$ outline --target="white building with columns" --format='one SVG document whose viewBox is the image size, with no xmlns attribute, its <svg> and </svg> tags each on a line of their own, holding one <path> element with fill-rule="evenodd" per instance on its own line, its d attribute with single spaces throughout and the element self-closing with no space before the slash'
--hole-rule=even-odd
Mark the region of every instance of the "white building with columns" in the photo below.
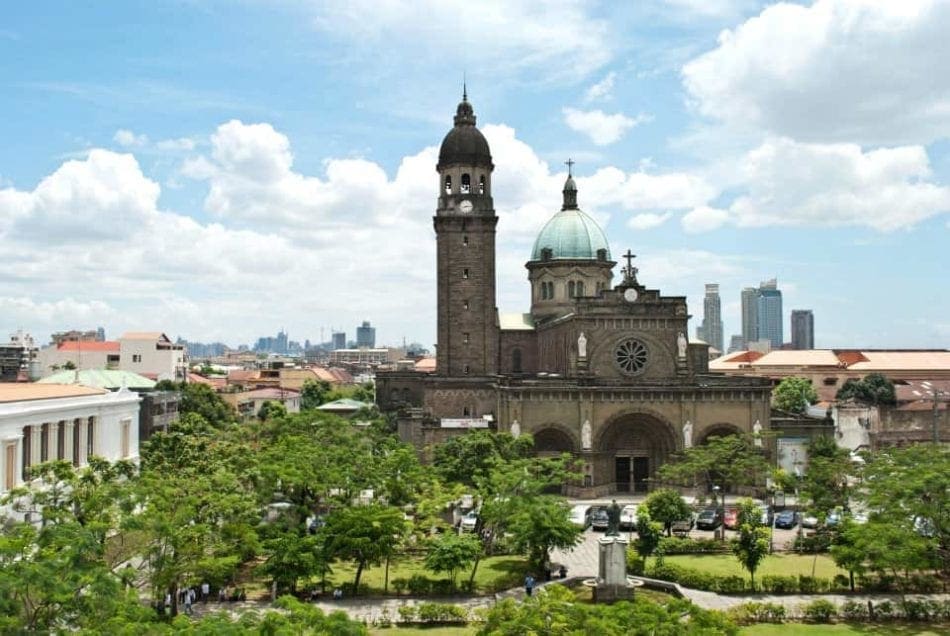
<svg viewBox="0 0 950 636">
<path fill-rule="evenodd" d="M 29 467 L 43 462 L 60 459 L 70 461 L 77 467 L 84 466 L 90 456 L 99 456 L 111 461 L 122 459 L 137 460 L 139 452 L 138 433 L 139 395 L 126 389 L 115 392 L 77 385 L 22 383 L 0 383 L 0 496 L 29 480 Z"/>
</svg>

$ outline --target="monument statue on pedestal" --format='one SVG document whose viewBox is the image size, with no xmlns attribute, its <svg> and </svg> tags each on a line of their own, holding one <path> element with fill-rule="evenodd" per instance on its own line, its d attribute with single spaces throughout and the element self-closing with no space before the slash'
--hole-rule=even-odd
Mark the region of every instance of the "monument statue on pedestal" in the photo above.
<svg viewBox="0 0 950 636">
<path fill-rule="evenodd" d="M 620 523 L 621 509 L 614 498 L 611 504 L 607 509 L 608 521 L 607 531 L 605 536 L 620 536 L 619 529 Z"/>
</svg>

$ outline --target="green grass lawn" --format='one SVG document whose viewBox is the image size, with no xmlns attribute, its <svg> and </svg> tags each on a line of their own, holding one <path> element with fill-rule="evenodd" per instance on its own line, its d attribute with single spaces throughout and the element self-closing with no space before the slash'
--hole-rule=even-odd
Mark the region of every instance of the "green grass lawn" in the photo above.
<svg viewBox="0 0 950 636">
<path fill-rule="evenodd" d="M 811 576 L 813 564 L 815 565 L 815 576 L 821 578 L 832 578 L 839 573 L 847 576 L 847 572 L 838 568 L 828 555 L 819 555 L 816 562 L 813 555 L 783 554 L 772 554 L 764 558 L 756 572 L 756 580 L 760 581 L 762 576 L 775 575 L 791 576 L 804 575 Z M 733 575 L 748 577 L 748 572 L 743 569 L 736 558 L 730 554 L 717 554 L 713 555 L 675 555 L 665 557 L 665 562 L 713 574 L 726 576 Z"/>
<path fill-rule="evenodd" d="M 791 634 L 807 636 L 816 636 L 825 635 L 842 636 L 854 634 L 874 635 L 878 636 L 901 635 L 913 635 L 936 636 L 947 633 L 947 626 L 941 626 L 910 624 L 883 624 L 877 625 L 853 624 L 816 625 L 796 623 L 787 623 L 783 624 L 759 624 L 742 628 L 739 633 L 743 636 L 787 636 Z"/>
<path fill-rule="evenodd" d="M 489 593 L 519 586 L 523 580 L 526 567 L 525 559 L 518 556 L 497 556 L 481 559 L 475 577 L 476 593 Z M 447 574 L 437 575 L 425 569 L 420 558 L 405 558 L 390 563 L 389 574 L 389 594 L 396 594 L 391 582 L 398 578 L 407 579 L 415 575 L 425 576 L 431 580 L 450 578 Z M 348 563 L 338 563 L 333 565 L 333 573 L 327 577 L 327 589 L 329 590 L 338 585 L 353 582 L 356 570 L 355 565 Z M 364 569 L 361 578 L 361 585 L 365 583 L 369 588 L 370 594 L 383 594 L 385 574 L 385 565 Z M 457 583 L 467 582 L 471 568 L 458 572 Z M 298 587 L 306 587 L 302 582 Z"/>
</svg>

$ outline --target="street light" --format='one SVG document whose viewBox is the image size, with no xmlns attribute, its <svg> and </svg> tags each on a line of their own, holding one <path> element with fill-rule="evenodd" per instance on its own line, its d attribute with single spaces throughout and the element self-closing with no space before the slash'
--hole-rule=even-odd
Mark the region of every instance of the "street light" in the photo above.
<svg viewBox="0 0 950 636">
<path fill-rule="evenodd" d="M 719 485 L 714 485 L 712 488 L 714 495 L 714 508 L 719 509 L 718 495 L 721 489 Z M 715 532 L 716 534 L 716 538 L 724 539 L 724 534 L 722 526 L 716 528 Z M 723 510 L 724 508 L 724 494 L 723 492 Z"/>
</svg>

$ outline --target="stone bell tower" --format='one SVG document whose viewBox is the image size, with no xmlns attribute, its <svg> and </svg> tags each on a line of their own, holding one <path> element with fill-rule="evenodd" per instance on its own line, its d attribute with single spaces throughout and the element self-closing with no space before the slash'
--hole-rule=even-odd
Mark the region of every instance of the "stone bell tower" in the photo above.
<svg viewBox="0 0 950 636">
<path fill-rule="evenodd" d="M 437 287 L 438 293 L 437 374 L 445 377 L 486 376 L 497 374 L 498 337 L 495 278 L 495 238 L 497 219 L 491 194 L 491 175 L 494 168 L 487 140 L 477 128 L 473 109 L 464 91 L 454 119 L 454 125 L 442 142 L 437 166 L 439 194 L 434 226 L 437 237 Z"/>
</svg>

